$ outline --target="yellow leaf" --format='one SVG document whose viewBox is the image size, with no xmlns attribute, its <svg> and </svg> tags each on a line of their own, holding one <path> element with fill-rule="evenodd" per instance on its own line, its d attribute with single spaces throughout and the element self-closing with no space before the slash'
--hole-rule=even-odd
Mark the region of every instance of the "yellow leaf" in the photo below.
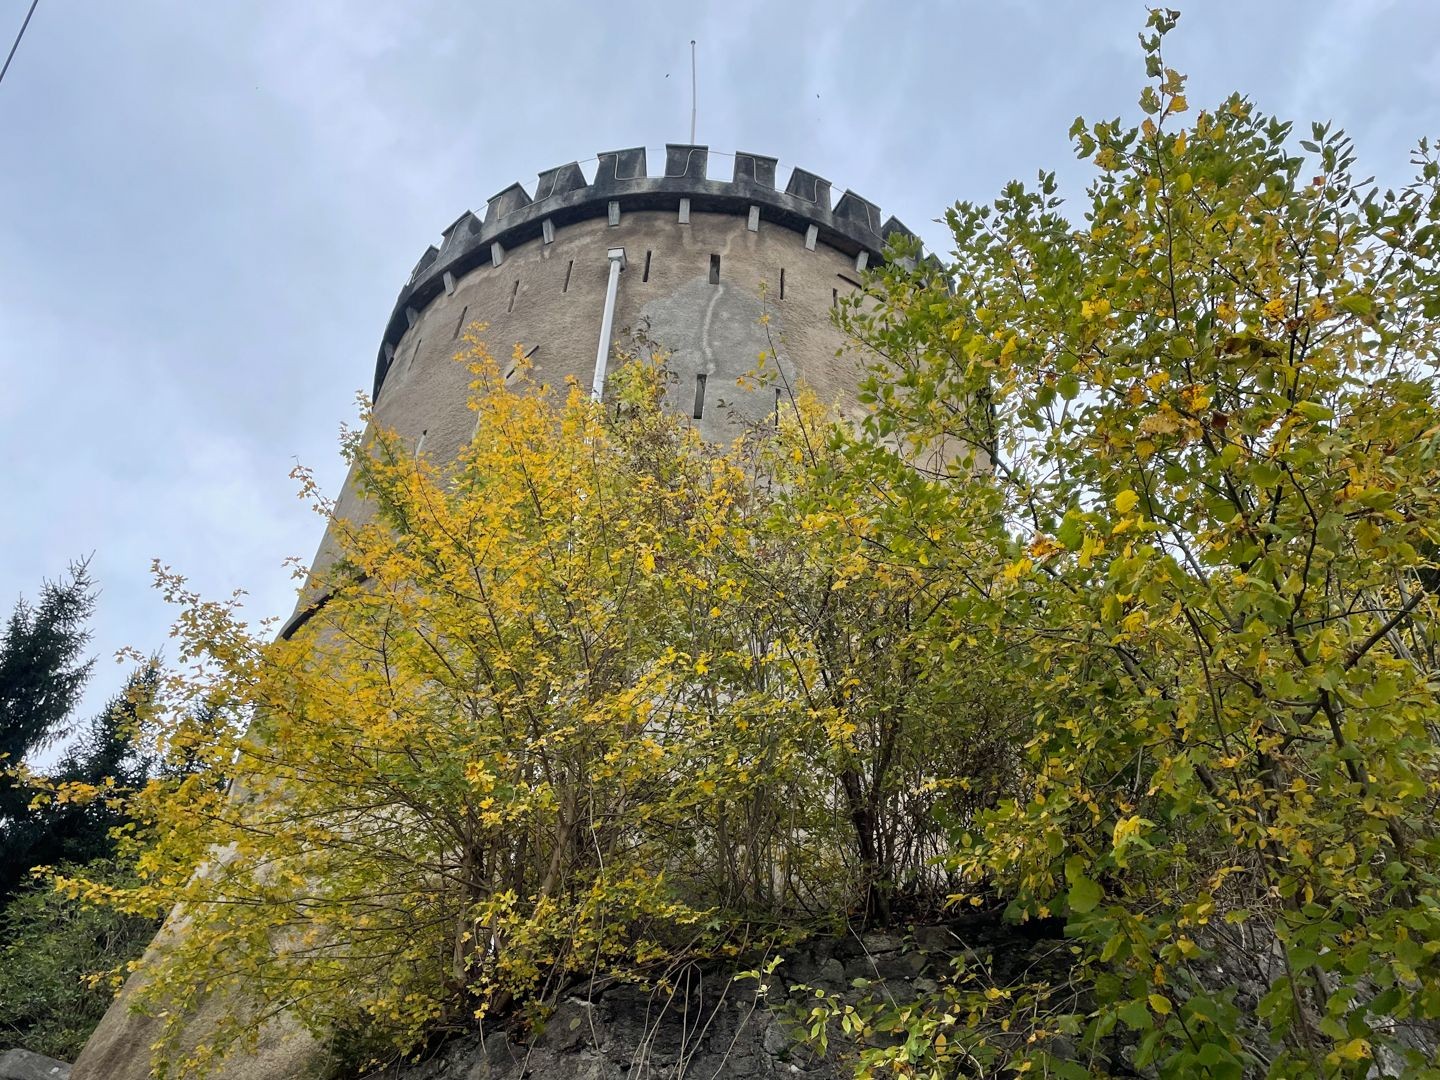
<svg viewBox="0 0 1440 1080">
<path fill-rule="evenodd" d="M 1127 514 L 1135 508 L 1139 500 L 1139 496 L 1132 489 L 1127 489 L 1120 492 L 1115 499 L 1115 506 L 1117 511 L 1122 514 Z"/>
<path fill-rule="evenodd" d="M 1330 1056 L 1343 1061 L 1359 1061 L 1368 1057 L 1371 1051 L 1371 1047 L 1368 1041 L 1362 1038 L 1354 1038 L 1343 1044 L 1337 1046 Z"/>
<path fill-rule="evenodd" d="M 1013 582 L 1017 580 L 1032 568 L 1033 564 L 1029 558 L 1022 558 L 1007 566 L 1003 573 L 1005 580 Z"/>
</svg>

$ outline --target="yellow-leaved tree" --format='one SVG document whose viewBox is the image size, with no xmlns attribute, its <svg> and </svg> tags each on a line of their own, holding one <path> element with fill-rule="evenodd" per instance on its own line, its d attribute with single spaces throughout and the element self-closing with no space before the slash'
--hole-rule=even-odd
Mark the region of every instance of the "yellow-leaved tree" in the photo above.
<svg viewBox="0 0 1440 1080">
<path fill-rule="evenodd" d="M 923 576 L 878 561 L 861 524 L 884 499 L 845 473 L 827 413 L 801 392 L 777 425 L 717 449 L 664 409 L 664 368 L 640 359 L 618 367 L 606 405 L 502 377 L 474 337 L 469 341 L 477 432 L 455 462 L 439 466 L 384 430 L 349 437 L 345 449 L 372 516 L 330 524 L 337 557 L 312 585 L 323 598 L 289 637 L 266 643 L 245 627 L 234 604 L 203 601 L 167 570 L 159 583 L 178 608 L 179 651 L 149 723 L 165 753 L 201 759 L 234 779 L 228 792 L 194 779 L 155 782 L 130 803 L 143 885 L 126 891 L 80 880 L 62 883 L 75 894 L 135 910 L 177 910 L 183 925 L 149 961 L 138 1003 L 165 1018 L 156 1069 L 187 1076 L 245 1048 L 265 1019 L 285 1013 L 353 1054 L 381 1056 L 497 1015 L 535 1014 L 578 979 L 660 979 L 689 957 L 734 955 L 791 928 L 883 917 L 896 898 L 944 894 L 935 806 L 962 819 L 987 796 L 932 781 L 937 761 L 951 774 L 993 767 L 1008 716 L 993 686 L 965 699 L 918 676 L 936 606 Z M 229 994 L 224 1020 L 195 1047 L 186 1023 L 206 994 Z"/>
</svg>

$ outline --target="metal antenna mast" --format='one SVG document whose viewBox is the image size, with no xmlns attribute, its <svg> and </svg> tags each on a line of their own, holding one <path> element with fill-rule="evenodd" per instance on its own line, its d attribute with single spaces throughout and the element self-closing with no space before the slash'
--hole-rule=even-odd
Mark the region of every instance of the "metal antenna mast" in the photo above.
<svg viewBox="0 0 1440 1080">
<path fill-rule="evenodd" d="M 696 134 L 696 100 L 697 96 L 696 91 L 696 71 L 695 50 L 696 42 L 693 38 L 690 42 L 691 46 L 692 74 L 692 105 L 691 128 L 691 144 L 694 145 Z"/>
</svg>

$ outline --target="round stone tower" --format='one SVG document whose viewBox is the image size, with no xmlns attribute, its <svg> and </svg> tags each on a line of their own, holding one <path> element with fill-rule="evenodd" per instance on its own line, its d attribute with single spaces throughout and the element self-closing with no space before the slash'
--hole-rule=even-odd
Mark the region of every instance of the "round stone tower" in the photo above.
<svg viewBox="0 0 1440 1080">
<path fill-rule="evenodd" d="M 797 166 L 783 190 L 776 187 L 776 158 L 737 152 L 729 180 L 709 179 L 706 146 L 668 145 L 663 173 L 650 176 L 644 147 L 600 153 L 590 181 L 576 162 L 541 172 L 533 198 L 518 182 L 489 199 L 483 219 L 467 211 L 443 232 L 440 245 L 428 248 L 405 284 L 385 328 L 373 378 L 374 419 L 438 461 L 451 460 L 473 433 L 474 415 L 467 407 L 469 371 L 452 360 L 467 325 L 484 323 L 483 339 L 506 372 L 518 342 L 536 381 L 558 387 L 571 377 L 600 395 L 612 346 L 633 332 L 669 353 L 673 406 L 691 416 L 703 435 L 718 441 L 737 433 L 742 423 L 772 416 L 778 400 L 774 386 L 745 391 L 736 384 L 765 351 L 790 383 L 805 382 L 827 401 L 851 399 L 859 371 L 830 315 L 840 298 L 860 286 L 863 270 L 881 261 L 892 237 L 912 235 L 892 217 L 882 223 L 878 206 L 847 190 L 832 207 L 830 182 Z M 74 1066 L 74 1080 L 141 1080 L 147 1076 L 157 1022 L 131 1012 L 128 986 L 104 1018 Z M 256 1051 L 216 1072 L 224 1080 L 278 1080 L 309 1075 L 320 1047 L 283 1016 L 267 1025 Z M 349 482 L 338 499 L 337 514 L 352 518 L 366 513 Z M 198 1041 L 226 1002 L 209 1000 L 191 1025 Z M 293 632 L 325 598 L 308 592 L 282 634 Z M 185 933 L 183 920 L 173 917 L 152 948 L 162 948 L 167 935 Z M 322 541 L 315 568 L 329 562 L 329 544 Z"/>
</svg>

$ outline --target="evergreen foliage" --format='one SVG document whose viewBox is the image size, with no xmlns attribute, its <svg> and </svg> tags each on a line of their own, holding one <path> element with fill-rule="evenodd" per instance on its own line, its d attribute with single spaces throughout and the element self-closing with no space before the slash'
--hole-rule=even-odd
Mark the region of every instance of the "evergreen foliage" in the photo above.
<svg viewBox="0 0 1440 1080">
<path fill-rule="evenodd" d="M 0 913 L 0 1041 L 63 1060 L 73 1060 L 111 1003 L 125 964 L 142 954 L 159 925 L 153 919 L 121 914 L 109 908 L 79 904 L 62 896 L 46 881 L 22 889 Z M 83 872 L 97 880 L 120 884 L 133 880 L 129 871 L 103 859 L 87 863 Z"/>
<path fill-rule="evenodd" d="M 110 1002 L 121 967 L 138 956 L 159 924 L 156 919 L 129 915 L 63 898 L 44 877 L 46 870 L 58 866 L 116 884 L 133 881 L 133 874 L 113 861 L 115 842 L 112 832 L 126 823 L 120 800 L 147 780 L 153 764 L 138 747 L 142 713 L 157 684 L 158 670 L 153 661 L 133 673 L 124 689 L 76 733 L 72 716 L 94 662 L 83 657 L 96 596 L 86 562 L 73 563 L 65 581 L 44 584 L 38 604 L 17 603 L 0 640 L 0 742 L 7 757 L 0 779 L 0 1026 L 7 1043 L 60 1058 L 73 1057 Z M 69 735 L 72 741 L 48 775 L 37 775 L 25 766 L 25 758 Z"/>
<path fill-rule="evenodd" d="M 13 771 L 32 753 L 66 734 L 66 725 L 92 670 L 93 660 L 82 657 L 90 636 L 87 623 L 95 605 L 94 589 L 85 560 L 71 565 L 67 579 L 45 583 L 36 606 L 19 600 L 0 635 L 0 763 L 6 771 L 0 773 L 0 902 L 12 895 L 34 863 L 27 858 L 37 838 L 38 826 L 29 809 L 31 793 Z"/>
</svg>

